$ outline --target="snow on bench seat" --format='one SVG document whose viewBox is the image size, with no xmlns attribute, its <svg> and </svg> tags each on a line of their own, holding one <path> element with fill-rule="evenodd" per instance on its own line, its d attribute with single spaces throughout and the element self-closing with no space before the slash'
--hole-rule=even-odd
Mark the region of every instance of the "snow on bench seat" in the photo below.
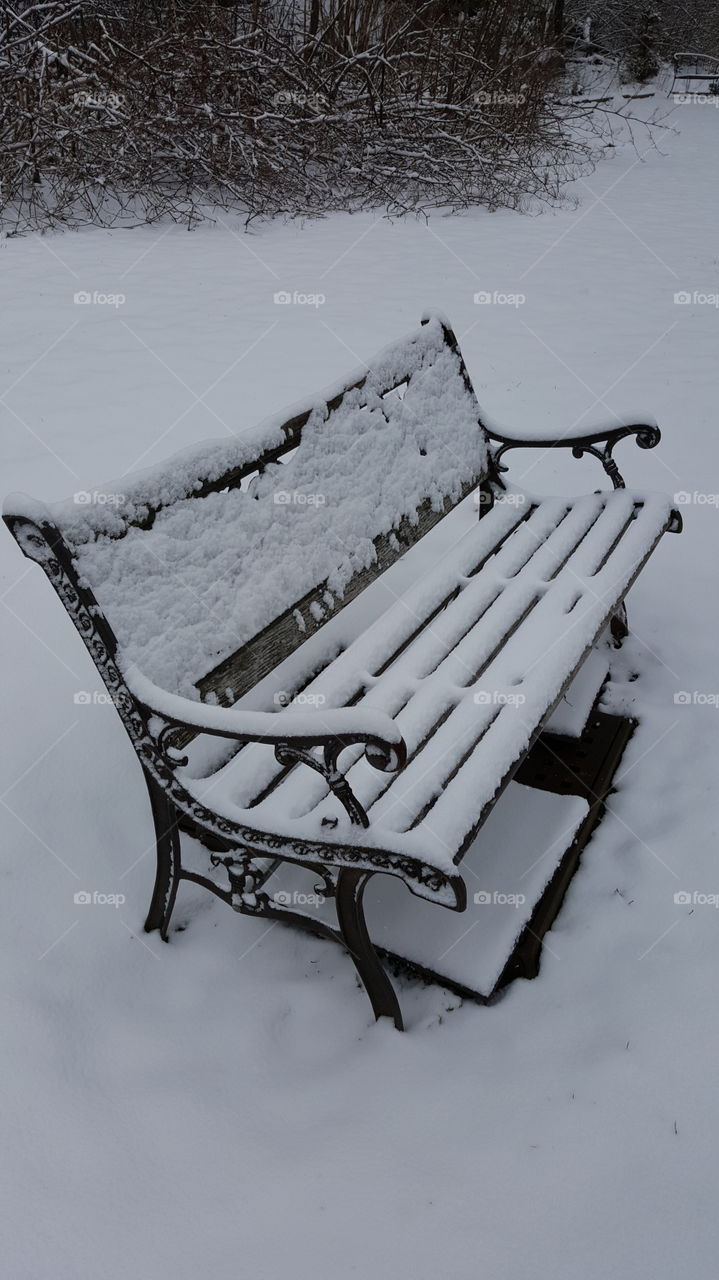
<svg viewBox="0 0 719 1280">
<path fill-rule="evenodd" d="M 428 575 L 396 600 L 389 610 L 320 673 L 304 690 L 304 715 L 309 694 L 318 699 L 318 724 L 324 708 L 353 705 L 382 709 L 392 715 L 408 746 L 408 764 L 399 774 L 387 775 L 372 769 L 356 747 L 343 756 L 350 786 L 370 817 L 369 830 L 353 828 L 321 776 L 301 765 L 283 769 L 267 746 L 249 745 L 208 778 L 186 780 L 194 794 L 234 820 L 281 834 L 342 841 L 405 853 L 451 873 L 507 778 L 539 730 L 672 518 L 669 498 L 618 491 L 572 499 L 527 500 L 524 506 L 502 503 L 480 521 Z"/>
</svg>

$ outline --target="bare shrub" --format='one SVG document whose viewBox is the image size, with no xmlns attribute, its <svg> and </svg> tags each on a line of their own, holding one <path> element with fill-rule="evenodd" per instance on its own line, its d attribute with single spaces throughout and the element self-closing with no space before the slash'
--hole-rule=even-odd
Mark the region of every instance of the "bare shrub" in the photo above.
<svg viewBox="0 0 719 1280">
<path fill-rule="evenodd" d="M 519 207 L 529 199 L 556 199 L 566 178 L 591 159 L 593 141 L 573 128 L 560 103 L 548 93 L 561 65 L 553 44 L 553 15 L 530 0 L 416 0 L 249 0 L 245 3 L 214 5 L 188 0 L 0 0 L 0 211 L 10 231 L 89 223 L 108 226 L 170 217 L 191 225 L 214 209 L 242 210 L 248 220 L 274 215 L 313 216 L 332 210 L 385 206 L 392 213 L 441 207 Z"/>
</svg>

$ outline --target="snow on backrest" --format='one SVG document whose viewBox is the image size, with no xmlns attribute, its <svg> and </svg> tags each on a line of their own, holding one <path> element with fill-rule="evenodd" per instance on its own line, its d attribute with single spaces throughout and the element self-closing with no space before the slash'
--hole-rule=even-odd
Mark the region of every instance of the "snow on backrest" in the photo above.
<svg viewBox="0 0 719 1280">
<path fill-rule="evenodd" d="M 442 513 L 468 493 L 486 471 L 486 441 L 479 420 L 479 409 L 452 335 L 437 318 L 374 359 L 362 385 L 347 391 L 332 410 L 325 400 L 312 409 L 302 429 L 300 444 L 285 461 L 272 464 L 256 477 L 249 489 L 236 488 L 189 498 L 187 473 L 176 481 L 181 496 L 174 496 L 171 464 L 164 469 L 158 493 L 153 495 L 148 475 L 128 495 L 129 505 L 161 506 L 150 528 L 132 526 L 112 530 L 112 520 L 123 521 L 122 512 L 88 513 L 84 527 L 76 508 L 62 530 L 72 545 L 80 573 L 87 579 L 117 636 L 123 663 L 133 663 L 159 686 L 197 699 L 196 683 L 316 588 L 322 588 L 309 613 L 297 615 L 295 648 L 312 622 L 318 623 L 341 603 L 349 584 L 377 561 L 377 539 L 396 543 L 395 531 L 417 523 L 419 511 Z"/>
</svg>

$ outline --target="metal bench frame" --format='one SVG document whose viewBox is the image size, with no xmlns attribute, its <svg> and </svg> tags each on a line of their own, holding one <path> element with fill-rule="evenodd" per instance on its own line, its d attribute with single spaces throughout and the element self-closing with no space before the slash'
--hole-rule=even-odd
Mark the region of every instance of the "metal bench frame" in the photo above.
<svg viewBox="0 0 719 1280">
<path fill-rule="evenodd" d="M 678 52 L 673 55 L 672 60 L 674 74 L 670 92 L 670 96 L 674 91 L 677 81 L 699 81 L 706 80 L 719 82 L 719 58 L 706 54 L 696 53 L 691 52 Z M 689 66 L 693 70 L 685 70 Z"/>
<path fill-rule="evenodd" d="M 79 576 L 72 550 L 52 520 L 9 513 L 3 517 L 23 553 L 42 567 L 81 636 L 110 695 L 138 756 L 148 789 L 156 837 L 157 869 L 145 930 L 158 930 L 166 942 L 180 882 L 197 883 L 242 913 L 287 923 L 340 942 L 351 955 L 377 1018 L 388 1015 L 401 1030 L 402 1018 L 395 990 L 368 933 L 363 911 L 363 896 L 370 877 L 377 872 L 394 873 L 435 894 L 446 889 L 446 904 L 459 912 L 466 906 L 466 890 L 461 875 L 444 876 L 431 866 L 389 850 L 343 847 L 340 853 L 326 842 L 275 837 L 231 821 L 193 798 L 177 775 L 184 747 L 199 733 L 218 734 L 240 742 L 260 741 L 272 744 L 280 764 L 300 761 L 319 771 L 357 825 L 368 825 L 336 763 L 340 752 L 351 743 L 364 743 L 371 765 L 392 772 L 405 764 L 405 746 L 363 733 L 339 736 L 321 729 L 310 738 L 288 733 L 286 717 L 279 716 L 276 732 L 253 737 L 202 725 L 202 702 L 193 722 L 163 717 L 132 693 L 118 663 L 118 641 L 93 592 Z M 599 461 L 615 489 L 625 485 L 612 454 L 617 442 L 632 436 L 641 449 L 656 447 L 661 436 L 656 425 L 637 423 L 580 434 L 528 440 L 491 431 L 478 420 L 478 428 L 491 443 L 489 470 L 479 478 L 479 517 L 485 516 L 504 487 L 505 455 L 514 448 L 570 449 L 576 459 L 589 453 Z M 312 868 L 324 894 L 335 902 L 337 929 L 271 899 L 261 888 L 281 861 Z M 611 733 L 611 751 L 605 744 L 586 785 L 592 808 L 579 840 L 560 869 L 565 880 L 600 815 L 613 771 L 632 727 L 627 721 L 623 734 Z M 210 482 L 199 481 L 192 497 L 231 488 L 296 448 L 310 412 L 293 417 L 283 425 L 284 444 Z M 426 534 L 445 513 L 427 509 L 415 527 L 408 525 L 391 556 L 386 538 L 378 548 L 378 562 L 359 585 L 350 583 L 340 608 L 385 571 L 393 559 Z M 209 851 L 212 866 L 226 870 L 228 886 L 182 866 L 181 835 L 192 836 Z M 561 900 L 556 878 L 534 924 L 544 932 L 556 914 Z M 244 675 L 244 689 L 251 687 L 271 665 L 265 643 L 259 667 L 253 659 Z M 617 644 L 628 632 L 623 605 L 610 621 Z M 471 383 L 453 331 L 444 323 L 444 340 L 460 356 L 462 376 L 471 391 Z M 531 781 L 531 743 L 511 772 Z M 579 779 L 583 765 L 566 761 L 558 790 L 567 789 L 567 771 Z M 562 746 L 545 735 L 538 745 L 558 758 Z M 669 531 L 681 531 L 681 515 L 673 511 Z M 148 511 L 141 527 L 150 527 L 158 509 Z M 243 672 L 242 650 L 234 657 L 235 671 Z M 525 968 L 507 967 L 506 980 Z M 336 407 L 350 386 L 327 404 Z M 213 689 L 211 681 L 197 684 L 204 693 Z M 528 963 L 537 967 L 536 947 Z M 468 996 L 476 994 L 446 982 Z M 228 679 L 223 665 L 221 688 Z"/>
</svg>

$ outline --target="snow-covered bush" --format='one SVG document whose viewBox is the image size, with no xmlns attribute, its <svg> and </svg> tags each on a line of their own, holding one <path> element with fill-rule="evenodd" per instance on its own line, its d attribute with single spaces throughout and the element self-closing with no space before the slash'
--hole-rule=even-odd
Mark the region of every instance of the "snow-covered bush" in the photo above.
<svg viewBox="0 0 719 1280">
<path fill-rule="evenodd" d="M 558 71 L 553 43 L 554 10 L 526 0 L 483 6 L 467 0 L 261 0 L 213 5 L 197 0 L 47 0 L 0 0 L 0 211 L 11 230 L 88 222 L 103 224 L 170 217 L 192 224 L 214 206 L 245 210 L 247 217 L 320 214 L 330 210 L 382 206 L 396 212 L 442 206 L 519 206 L 527 197 L 555 198 L 565 177 L 587 158 L 591 144 L 566 127 L 561 108 L 547 91 Z"/>
</svg>

